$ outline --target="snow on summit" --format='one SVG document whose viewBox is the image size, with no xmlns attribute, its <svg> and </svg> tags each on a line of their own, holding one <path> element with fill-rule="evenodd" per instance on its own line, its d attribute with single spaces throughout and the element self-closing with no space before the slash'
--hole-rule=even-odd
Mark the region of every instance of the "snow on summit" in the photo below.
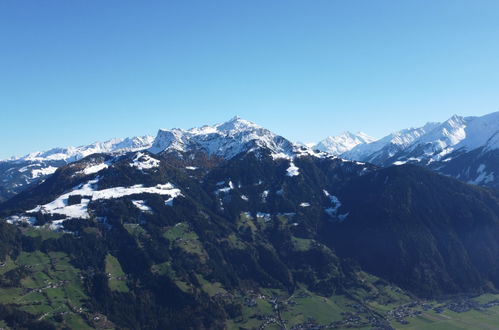
<svg viewBox="0 0 499 330">
<path fill-rule="evenodd" d="M 385 160 L 396 157 L 393 162 L 402 162 L 409 159 L 421 161 L 426 160 L 436 161 L 454 151 L 463 151 L 468 152 L 482 147 L 488 150 L 499 149 L 499 111 L 480 117 L 464 117 L 456 115 L 441 123 L 427 123 L 424 127 L 406 129 L 390 134 L 379 140 L 370 143 L 357 145 L 349 151 L 345 152 L 341 156 L 348 159 L 381 163 Z"/>
<path fill-rule="evenodd" d="M 449 148 L 453 150 L 463 149 L 469 151 L 476 148 L 485 147 L 489 150 L 499 148 L 499 112 L 479 117 L 463 117 L 455 115 L 443 123 L 429 123 L 422 127 L 405 129 L 390 134 L 378 140 L 362 132 L 356 133 L 345 132 L 337 136 L 330 136 L 314 145 L 306 145 L 295 144 L 263 127 L 237 116 L 224 123 L 193 128 L 186 130 L 177 128 L 171 129 L 160 129 L 156 137 L 146 136 L 111 140 L 78 147 L 55 148 L 42 152 L 34 152 L 22 157 L 6 160 L 1 162 L 49 162 L 62 161 L 66 163 L 73 162 L 95 153 L 113 153 L 148 150 L 153 153 L 159 153 L 165 151 L 187 151 L 195 149 L 203 150 L 210 154 L 229 159 L 241 152 L 260 147 L 267 147 L 275 158 L 286 158 L 295 156 L 300 148 L 307 149 L 298 153 L 302 154 L 317 155 L 311 150 L 318 150 L 334 156 L 340 156 L 346 159 L 364 161 L 375 161 L 379 157 L 391 157 L 402 150 L 414 150 L 423 145 L 422 154 L 439 153 Z M 45 175 L 43 169 L 35 175 Z"/>
<path fill-rule="evenodd" d="M 340 157 L 347 160 L 367 162 L 383 166 L 395 164 L 417 163 L 435 166 L 440 162 L 448 162 L 460 155 L 481 148 L 478 152 L 483 153 L 499 150 L 499 112 L 479 117 L 464 117 L 455 115 L 442 123 L 428 123 L 421 127 L 402 129 L 377 140 L 363 133 L 344 132 L 338 136 L 331 136 L 312 146 L 300 144 L 295 144 L 263 127 L 237 116 L 225 122 L 188 129 L 160 129 L 155 137 L 147 136 L 111 140 L 78 147 L 56 148 L 41 152 L 34 152 L 22 157 L 1 161 L 4 171 L 0 173 L 1 188 L 8 193 L 5 198 L 21 191 L 30 184 L 40 182 L 53 173 L 61 166 L 74 162 L 96 153 L 119 155 L 130 152 L 140 152 L 129 164 L 136 169 L 149 171 L 159 166 L 159 161 L 154 154 L 199 151 L 225 159 L 230 159 L 239 154 L 258 150 L 262 148 L 269 151 L 274 160 L 285 159 L 292 161 L 296 158 L 309 156 L 314 157 Z M 472 171 L 456 173 L 463 180 L 484 182 L 490 179 L 479 181 L 481 173 L 470 176 L 480 163 L 486 163 L 489 175 L 496 173 L 494 178 L 499 178 L 499 171 L 493 167 L 494 161 L 484 159 L 473 165 Z M 97 173 L 106 168 L 106 164 L 95 164 L 82 171 L 85 175 Z M 292 162 L 286 174 L 293 177 L 299 174 L 299 170 Z M 194 166 L 186 166 L 187 170 L 195 170 Z M 493 179 L 499 184 L 499 179 Z M 148 156 L 147 151 L 153 154 Z"/>
<path fill-rule="evenodd" d="M 154 138 L 150 136 L 143 136 L 141 137 L 137 137 L 121 139 L 113 139 L 103 142 L 96 142 L 92 144 L 78 147 L 55 148 L 42 152 L 34 152 L 22 157 L 12 159 L 15 161 L 58 161 L 73 162 L 95 153 L 103 153 L 124 152 L 141 150 L 150 147 Z"/>
<path fill-rule="evenodd" d="M 160 129 L 149 151 L 153 153 L 159 153 L 165 151 L 186 151 L 195 149 L 199 149 L 203 150 L 209 154 L 218 156 L 229 159 L 242 152 L 251 150 L 258 147 L 266 147 L 274 154 L 281 154 L 290 155 L 293 150 L 293 144 L 289 141 L 254 123 L 240 118 L 236 116 L 227 122 L 210 126 L 204 126 L 187 130 L 177 129 Z"/>
<path fill-rule="evenodd" d="M 337 136 L 330 136 L 316 144 L 310 148 L 326 152 L 333 155 L 337 156 L 343 153 L 352 149 L 356 146 L 362 144 L 366 144 L 375 141 L 376 139 L 364 133 L 360 132 L 355 134 L 349 132 L 345 132 Z"/>
</svg>

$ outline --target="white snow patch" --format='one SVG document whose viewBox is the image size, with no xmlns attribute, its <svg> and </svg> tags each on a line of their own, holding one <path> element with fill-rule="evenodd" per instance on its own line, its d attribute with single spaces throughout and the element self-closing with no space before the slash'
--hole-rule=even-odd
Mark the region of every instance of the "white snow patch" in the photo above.
<svg viewBox="0 0 499 330">
<path fill-rule="evenodd" d="M 87 175 L 97 173 L 109 167 L 109 164 L 105 163 L 100 163 L 102 164 L 97 164 L 87 167 L 83 170 L 82 171 L 78 171 L 77 173 L 81 173 Z"/>
<path fill-rule="evenodd" d="M 486 168 L 484 164 L 480 164 L 476 172 L 479 175 L 473 180 L 469 181 L 469 183 L 474 184 L 484 184 L 492 182 L 494 179 L 494 174 L 493 172 L 489 173 L 486 172 L 485 169 Z"/>
<path fill-rule="evenodd" d="M 27 212 L 38 212 L 54 214 L 55 213 L 65 215 L 71 218 L 90 218 L 87 210 L 88 204 L 91 200 L 86 196 L 91 196 L 94 192 L 98 179 L 95 179 L 90 181 L 85 184 L 80 185 L 68 193 L 64 194 L 60 196 L 55 200 L 47 204 L 39 206 Z M 71 195 L 75 195 L 84 196 L 88 198 L 82 198 L 80 203 L 72 205 L 68 205 L 68 200 Z"/>
<path fill-rule="evenodd" d="M 33 170 L 31 173 L 32 178 L 39 178 L 37 177 L 53 174 L 57 169 L 57 167 L 49 166 L 45 168 L 37 169 Z"/>
<path fill-rule="evenodd" d="M 60 220 L 55 220 L 50 223 L 49 228 L 51 230 L 55 231 L 59 231 L 63 229 L 63 222 L 64 222 L 68 219 L 62 219 Z"/>
<path fill-rule="evenodd" d="M 303 146 L 298 146 L 293 149 L 293 152 L 297 155 L 294 157 L 307 157 L 307 156 L 319 158 L 326 158 L 331 156 L 331 155 L 325 152 L 320 151 L 316 151 L 310 148 Z"/>
<path fill-rule="evenodd" d="M 262 202 L 264 202 L 264 204 L 267 200 L 268 194 L 269 196 L 269 192 L 270 191 L 266 190 L 262 192 L 261 195 Z"/>
<path fill-rule="evenodd" d="M 277 152 L 279 153 L 272 153 L 271 156 L 273 159 L 273 160 L 282 159 L 291 159 L 291 158 L 288 154 L 281 152 Z"/>
<path fill-rule="evenodd" d="M 254 218 L 252 217 L 250 212 L 246 211 L 247 212 L 242 212 L 242 216 L 243 215 L 248 218 L 250 219 Z"/>
<path fill-rule="evenodd" d="M 249 198 L 245 195 L 241 195 L 241 199 L 243 199 L 245 201 L 249 201 Z"/>
<path fill-rule="evenodd" d="M 93 200 L 104 199 L 110 199 L 123 197 L 128 195 L 141 194 L 145 193 L 147 194 L 151 194 L 168 195 L 174 198 L 182 195 L 179 189 L 175 188 L 170 182 L 165 184 L 159 184 L 155 186 L 151 187 L 144 187 L 140 184 L 129 187 L 118 187 L 110 188 L 94 192 L 92 196 Z"/>
<path fill-rule="evenodd" d="M 11 224 L 26 223 L 33 225 L 37 222 L 37 221 L 36 217 L 28 216 L 23 216 L 13 215 L 15 216 L 11 216 L 6 219 L 6 222 Z"/>
<path fill-rule="evenodd" d="M 234 184 L 231 182 L 233 181 L 229 181 L 228 186 L 223 188 L 220 188 L 215 191 L 215 194 L 218 195 L 221 193 L 227 193 L 234 189 Z M 217 182 L 217 186 L 223 185 L 225 182 L 223 181 L 218 183 Z"/>
<path fill-rule="evenodd" d="M 18 172 L 23 173 L 27 171 L 27 169 L 28 171 L 30 167 L 34 167 L 38 165 L 35 164 L 30 164 L 32 165 L 28 165 L 23 167 L 19 169 L 18 168 Z M 11 170 L 10 168 L 9 171 Z"/>
<path fill-rule="evenodd" d="M 97 186 L 98 178 L 79 186 L 67 193 L 60 196 L 55 200 L 47 204 L 38 206 L 27 212 L 40 212 L 53 214 L 55 213 L 65 215 L 71 218 L 82 218 L 89 219 L 88 206 L 90 200 L 109 199 L 119 198 L 130 195 L 141 194 L 153 194 L 166 195 L 170 196 L 170 200 L 182 195 L 179 189 L 175 188 L 171 183 L 159 184 L 153 187 L 145 187 L 142 185 L 136 185 L 129 187 L 117 187 L 100 190 L 96 190 Z M 73 205 L 68 205 L 68 198 L 73 195 L 82 196 L 81 202 Z"/>
<path fill-rule="evenodd" d="M 144 200 L 132 200 L 132 204 L 140 210 L 144 212 L 152 212 L 152 209 L 148 206 L 146 204 Z"/>
<path fill-rule="evenodd" d="M 287 172 L 286 175 L 290 177 L 297 176 L 301 173 L 299 173 L 299 168 L 295 166 L 295 164 L 291 161 L 289 166 L 286 171 Z"/>
<path fill-rule="evenodd" d="M 131 167 L 134 167 L 140 170 L 150 169 L 152 168 L 159 167 L 160 163 L 160 161 L 156 159 L 145 153 L 139 152 L 138 152 L 131 163 L 130 164 Z"/>
<path fill-rule="evenodd" d="M 267 222 L 271 220 L 271 215 L 268 213 L 261 212 L 257 212 L 256 217 L 259 218 L 263 218 L 265 222 Z"/>
<path fill-rule="evenodd" d="M 421 162 L 422 159 L 420 158 L 415 157 L 411 157 L 406 160 L 401 160 L 393 162 L 393 166 L 394 165 L 398 166 L 406 164 L 408 162 Z"/>
<path fill-rule="evenodd" d="M 188 167 L 184 167 L 188 170 L 197 170 L 198 168 L 199 167 L 191 166 L 186 166 Z"/>
<path fill-rule="evenodd" d="M 307 202 L 303 202 L 298 206 L 303 207 L 309 207 L 310 205 L 311 204 Z"/>
<path fill-rule="evenodd" d="M 175 196 L 172 196 L 166 200 L 165 203 L 166 206 L 171 206 L 171 207 L 173 206 L 173 202 L 175 198 Z"/>
</svg>

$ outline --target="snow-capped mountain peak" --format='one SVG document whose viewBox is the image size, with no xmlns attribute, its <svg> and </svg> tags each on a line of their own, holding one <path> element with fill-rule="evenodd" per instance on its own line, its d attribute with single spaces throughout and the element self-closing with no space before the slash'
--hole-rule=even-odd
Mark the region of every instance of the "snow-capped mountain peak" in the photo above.
<svg viewBox="0 0 499 330">
<path fill-rule="evenodd" d="M 411 157 L 418 160 L 430 156 L 440 157 L 441 152 L 445 154 L 452 150 L 454 145 L 456 145 L 466 137 L 465 129 L 467 124 L 465 118 L 455 115 L 445 122 L 438 124 L 428 124 L 421 130 L 422 134 L 406 145 L 406 152 L 412 153 Z"/>
<path fill-rule="evenodd" d="M 499 149 L 499 112 L 495 112 L 479 117 L 466 117 L 462 119 L 466 122 L 465 137 L 456 145 L 456 149 L 462 148 L 468 151 L 481 147 L 483 147 L 487 150 Z"/>
<path fill-rule="evenodd" d="M 238 116 L 235 116 L 228 121 L 224 123 L 215 126 L 218 132 L 219 131 L 226 132 L 230 134 L 233 133 L 258 129 L 262 129 L 263 128 L 254 123 L 244 119 Z"/>
<path fill-rule="evenodd" d="M 311 148 L 329 153 L 336 156 L 350 150 L 356 146 L 362 144 L 370 143 L 376 140 L 376 139 L 362 132 L 355 134 L 347 131 L 337 136 L 330 136 L 316 144 Z"/>
<path fill-rule="evenodd" d="M 284 138 L 275 134 L 268 130 L 252 122 L 236 116 L 228 121 L 223 123 L 212 125 L 203 126 L 198 128 L 192 128 L 188 130 L 176 129 L 169 130 L 165 129 L 160 129 L 149 151 L 153 153 L 176 151 L 202 150 L 211 155 L 215 155 L 227 159 L 229 159 L 244 151 L 248 151 L 256 147 L 266 147 L 276 154 L 290 154 L 293 149 L 293 144 Z"/>
</svg>

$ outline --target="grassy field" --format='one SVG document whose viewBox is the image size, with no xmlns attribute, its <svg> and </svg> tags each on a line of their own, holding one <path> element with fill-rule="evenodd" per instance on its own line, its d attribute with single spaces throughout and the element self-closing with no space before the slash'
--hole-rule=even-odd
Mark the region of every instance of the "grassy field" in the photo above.
<svg viewBox="0 0 499 330">
<path fill-rule="evenodd" d="M 287 320 L 289 325 L 293 326 L 297 324 L 306 322 L 310 318 L 312 318 L 320 324 L 329 324 L 335 321 L 340 321 L 343 317 L 341 313 L 349 310 L 346 306 L 344 297 L 336 296 L 327 298 L 312 294 L 309 292 L 303 290 L 299 290 L 295 295 L 290 298 L 295 304 L 286 306 L 286 311 L 282 313 L 283 318 Z"/>
<path fill-rule="evenodd" d="M 172 269 L 170 260 L 162 263 L 153 265 L 151 267 L 151 271 L 156 274 L 162 275 L 166 275 L 171 278 L 175 278 L 176 276 L 175 271 Z"/>
<path fill-rule="evenodd" d="M 129 289 L 126 284 L 126 276 L 122 269 L 120 264 L 118 260 L 113 256 L 111 254 L 107 254 L 105 260 L 105 269 L 108 276 L 108 284 L 110 289 L 114 291 L 123 292 L 129 292 Z"/>
<path fill-rule="evenodd" d="M 234 233 L 231 233 L 227 238 L 227 240 L 232 248 L 235 249 L 245 249 L 246 247 L 245 243 L 238 238 Z"/>
<path fill-rule="evenodd" d="M 23 274 L 17 283 L 12 281 L 11 286 L 0 287 L 0 304 L 16 304 L 20 309 L 38 316 L 41 319 L 50 319 L 58 315 L 63 317 L 65 325 L 71 328 L 71 323 L 81 329 L 88 328 L 83 316 L 85 312 L 83 306 L 84 302 L 88 299 L 83 289 L 83 284 L 80 272 L 70 264 L 70 259 L 66 254 L 57 252 L 43 253 L 38 251 L 33 253 L 23 252 L 14 260 L 7 258 L 5 267 L 0 268 L 0 275 L 4 275 L 8 272 L 24 269 Z"/>
<path fill-rule="evenodd" d="M 301 251 L 305 251 L 309 250 L 312 246 L 312 243 L 315 242 L 311 239 L 306 239 L 302 238 L 292 237 L 293 246 L 295 250 Z"/>
<path fill-rule="evenodd" d="M 167 229 L 164 234 L 165 238 L 188 253 L 197 255 L 202 263 L 206 262 L 208 255 L 199 239 L 198 235 L 191 229 L 188 223 L 182 222 L 172 227 L 168 228 Z"/>
<path fill-rule="evenodd" d="M 13 260 L 8 256 L 7 255 L 5 262 L 4 260 L 3 265 L 4 266 L 0 267 L 0 275 L 2 275 L 7 272 L 15 268 L 16 266 Z"/>
<path fill-rule="evenodd" d="M 258 229 L 254 222 L 254 220 L 248 213 L 242 212 L 239 218 L 236 223 L 238 231 L 242 231 L 247 229 L 248 227 L 252 234 L 256 234 L 255 233 Z"/>
<path fill-rule="evenodd" d="M 138 224 L 127 223 L 123 225 L 126 230 L 134 237 L 139 247 L 143 248 L 143 241 L 147 235 L 146 231 Z"/>
<path fill-rule="evenodd" d="M 499 300 L 499 294 L 483 294 L 483 295 L 473 298 L 473 300 L 478 302 L 481 303 L 487 303 L 495 300 Z"/>
<path fill-rule="evenodd" d="M 206 292 L 208 295 L 212 297 L 218 294 L 223 294 L 228 292 L 223 288 L 221 283 L 217 282 L 210 282 L 205 279 L 202 276 L 198 275 L 197 276 L 198 281 L 201 285 L 202 290 Z"/>
<path fill-rule="evenodd" d="M 499 306 L 487 308 L 473 308 L 461 313 L 454 312 L 448 307 L 450 303 L 459 303 L 460 299 L 441 301 L 417 301 L 397 287 L 385 282 L 374 276 L 363 272 L 357 272 L 357 276 L 362 285 L 344 294 L 325 297 L 316 294 L 301 286 L 291 295 L 280 289 L 266 289 L 228 292 L 219 282 L 211 282 L 201 275 L 196 275 L 201 289 L 209 296 L 229 297 L 242 306 L 242 316 L 227 321 L 227 329 L 257 329 L 264 325 L 266 329 L 280 329 L 277 324 L 279 315 L 285 322 L 287 328 L 306 323 L 322 325 L 336 324 L 340 328 L 370 329 L 369 320 L 373 315 L 384 318 L 395 329 L 429 330 L 466 329 L 499 329 Z M 0 287 L 0 304 L 15 304 L 22 310 L 35 315 L 40 319 L 51 320 L 55 318 L 63 318 L 62 326 L 72 329 L 92 329 L 89 319 L 94 315 L 85 310 L 84 304 L 88 299 L 83 288 L 83 275 L 80 270 L 71 265 L 69 255 L 59 252 L 42 253 L 38 252 L 23 252 L 15 259 L 7 257 L 0 268 L 0 276 L 4 285 Z M 206 253 L 197 236 L 187 223 L 181 223 L 176 226 L 165 228 L 164 236 L 172 243 L 189 253 L 196 254 L 202 261 Z M 125 275 L 117 258 L 109 253 L 105 259 L 105 270 L 109 277 L 108 285 L 111 290 L 121 292 L 129 292 Z M 179 278 L 173 269 L 171 261 L 151 266 L 152 272 L 170 277 L 183 292 L 190 293 L 196 292 L 196 288 L 184 278 Z M 486 294 L 466 300 L 482 304 L 499 300 L 499 294 Z M 306 250 L 311 248 L 313 241 L 294 237 L 293 242 L 295 250 Z M 132 224 L 125 227 L 138 241 L 146 234 L 140 226 Z M 231 235 L 225 238 L 234 249 L 245 249 L 244 242 L 239 240 L 236 235 Z M 251 218 L 243 214 L 238 225 L 251 228 L 256 227 Z M 39 230 L 29 230 L 25 234 L 49 239 L 52 234 Z M 392 311 L 406 308 L 412 312 L 407 316 L 397 320 Z M 350 318 L 357 320 L 349 324 L 344 321 Z M 6 328 L 5 324 L 0 319 L 0 328 Z M 15 273 L 20 276 L 8 276 Z M 423 308 L 424 304 L 432 308 Z M 439 313 L 437 308 L 442 307 Z"/>
<path fill-rule="evenodd" d="M 290 328 L 299 324 L 306 322 L 312 318 L 319 324 L 325 325 L 343 319 L 342 313 L 351 311 L 347 304 L 354 302 L 343 296 L 325 297 L 319 296 L 303 288 L 295 291 L 293 295 L 289 296 L 284 291 L 275 289 L 263 289 L 258 293 L 252 293 L 246 296 L 240 297 L 243 306 L 242 313 L 242 317 L 235 320 L 230 320 L 227 324 L 228 329 L 237 329 L 241 328 L 246 329 L 258 328 L 269 319 L 276 316 L 275 299 L 279 300 L 278 304 L 282 319 L 286 321 L 286 326 Z M 275 324 L 269 323 L 265 329 L 281 329 Z"/>
<path fill-rule="evenodd" d="M 440 314 L 433 312 L 425 312 L 420 316 L 408 319 L 409 324 L 407 325 L 398 324 L 397 322 L 392 322 L 392 326 L 397 329 L 432 329 L 436 330 L 457 329 L 499 329 L 499 308 L 491 308 L 484 311 L 478 311 L 474 310 L 462 313 L 457 313 L 450 311 L 446 311 Z"/>
<path fill-rule="evenodd" d="M 41 237 L 42 240 L 44 240 L 52 238 L 58 238 L 60 237 L 64 234 L 60 232 L 57 232 L 47 227 L 37 227 L 37 228 L 29 226 L 30 227 L 27 227 L 21 228 L 22 233 L 27 236 L 32 237 Z"/>
<path fill-rule="evenodd" d="M 275 299 L 278 298 L 280 314 L 288 329 L 306 323 L 320 325 L 330 325 L 335 324 L 336 328 L 373 329 L 370 320 L 374 317 L 384 319 L 385 324 L 397 329 L 425 330 L 430 329 L 438 330 L 457 329 L 499 329 L 499 306 L 479 310 L 471 309 L 465 312 L 457 313 L 446 307 L 439 313 L 432 308 L 445 306 L 460 300 L 439 301 L 418 301 L 411 309 L 418 312 L 403 318 L 407 325 L 396 320 L 391 312 L 398 310 L 402 307 L 412 306 L 415 301 L 398 288 L 380 281 L 376 277 L 366 274 L 360 274 L 364 279 L 368 289 L 362 288 L 357 289 L 347 295 L 337 295 L 329 297 L 323 297 L 307 290 L 303 287 L 297 290 L 290 296 L 283 291 L 264 289 L 257 293 L 251 292 L 245 296 L 240 297 L 243 308 L 241 317 L 231 320 L 227 324 L 228 329 L 250 329 L 259 328 L 265 324 L 265 329 L 279 329 L 276 320 L 278 315 L 275 308 Z M 472 299 L 482 304 L 498 300 L 499 295 L 487 294 Z M 433 307 L 424 311 L 424 305 Z"/>
</svg>

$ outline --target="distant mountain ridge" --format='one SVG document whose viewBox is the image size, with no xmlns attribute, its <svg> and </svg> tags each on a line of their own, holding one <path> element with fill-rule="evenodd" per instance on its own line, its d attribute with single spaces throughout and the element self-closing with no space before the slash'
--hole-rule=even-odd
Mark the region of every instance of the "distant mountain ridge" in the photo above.
<svg viewBox="0 0 499 330">
<path fill-rule="evenodd" d="M 482 147 L 486 150 L 494 150 L 499 148 L 499 112 L 479 117 L 464 117 L 456 115 L 441 123 L 429 123 L 422 127 L 405 129 L 388 135 L 379 140 L 363 145 L 356 146 L 349 151 L 342 154 L 344 158 L 363 160 L 383 164 L 387 162 L 404 161 L 409 154 L 414 157 L 420 157 L 418 161 L 437 161 L 452 152 L 457 151 L 468 152 Z"/>
<path fill-rule="evenodd" d="M 104 142 L 97 142 L 87 146 L 60 148 L 56 148 L 43 152 L 34 152 L 22 157 L 0 161 L 0 188 L 0 201 L 7 199 L 22 191 L 33 184 L 41 182 L 48 176 L 54 173 L 60 166 L 77 161 L 90 155 L 99 153 L 110 154 L 142 151 L 146 150 L 154 154 L 167 153 L 179 154 L 194 151 L 199 151 L 208 155 L 225 159 L 229 159 L 241 153 L 264 147 L 269 150 L 274 158 L 290 158 L 299 154 L 303 154 L 320 156 L 321 152 L 315 152 L 310 148 L 298 145 L 254 123 L 235 116 L 227 122 L 185 130 L 181 129 L 160 129 L 155 138 L 148 136 L 119 139 L 114 139 Z"/>
<path fill-rule="evenodd" d="M 356 134 L 349 132 L 344 132 L 337 136 L 330 136 L 314 145 L 311 147 L 314 149 L 329 153 L 336 156 L 340 155 L 350 150 L 359 145 L 366 144 L 376 141 L 376 139 L 362 132 L 356 133 Z"/>
<path fill-rule="evenodd" d="M 33 152 L 21 157 L 0 161 L 0 180 L 1 184 L 0 195 L 0 201 L 8 198 L 34 184 L 41 182 L 48 176 L 54 173 L 59 167 L 79 160 L 90 155 L 98 153 L 122 153 L 142 150 L 150 147 L 154 137 L 148 136 L 120 139 L 114 139 L 103 142 L 96 142 L 89 145 L 77 147 L 55 148 L 42 152 Z"/>
<path fill-rule="evenodd" d="M 448 175 L 470 183 L 499 188 L 499 167 L 497 161 L 499 153 L 499 111 L 479 117 L 464 117 L 455 115 L 441 123 L 429 123 L 422 127 L 402 130 L 391 134 L 379 140 L 365 144 L 361 144 L 340 155 L 342 158 L 372 163 L 380 166 L 399 165 L 407 163 L 413 163 L 428 167 L 442 174 Z"/>
<path fill-rule="evenodd" d="M 355 161 L 368 162 L 380 166 L 400 165 L 407 163 L 416 163 L 441 173 L 470 183 L 499 188 L 499 140 L 499 112 L 479 117 L 464 117 L 455 115 L 441 123 L 428 123 L 422 127 L 405 129 L 390 134 L 377 140 L 364 133 L 356 133 L 345 132 L 337 136 L 331 136 L 310 147 L 292 142 L 254 123 L 236 116 L 224 123 L 188 129 L 160 129 L 155 137 L 147 136 L 111 140 L 78 147 L 56 148 L 41 152 L 34 152 L 22 157 L 0 161 L 0 201 L 7 199 L 30 186 L 43 180 L 61 166 L 76 161 L 92 154 L 101 153 L 108 154 L 147 150 L 154 154 L 165 153 L 176 154 L 187 153 L 195 150 L 206 154 L 210 157 L 229 159 L 242 152 L 265 147 L 276 158 L 291 158 L 300 153 L 322 157 L 327 154 Z"/>
<path fill-rule="evenodd" d="M 115 138 L 104 142 L 96 142 L 92 144 L 77 147 L 55 148 L 41 152 L 33 152 L 21 157 L 13 158 L 4 161 L 54 161 L 61 160 L 69 163 L 78 160 L 95 153 L 103 153 L 122 152 L 142 150 L 151 146 L 154 138 L 146 135 L 146 136 L 126 138 L 124 139 Z"/>
</svg>

